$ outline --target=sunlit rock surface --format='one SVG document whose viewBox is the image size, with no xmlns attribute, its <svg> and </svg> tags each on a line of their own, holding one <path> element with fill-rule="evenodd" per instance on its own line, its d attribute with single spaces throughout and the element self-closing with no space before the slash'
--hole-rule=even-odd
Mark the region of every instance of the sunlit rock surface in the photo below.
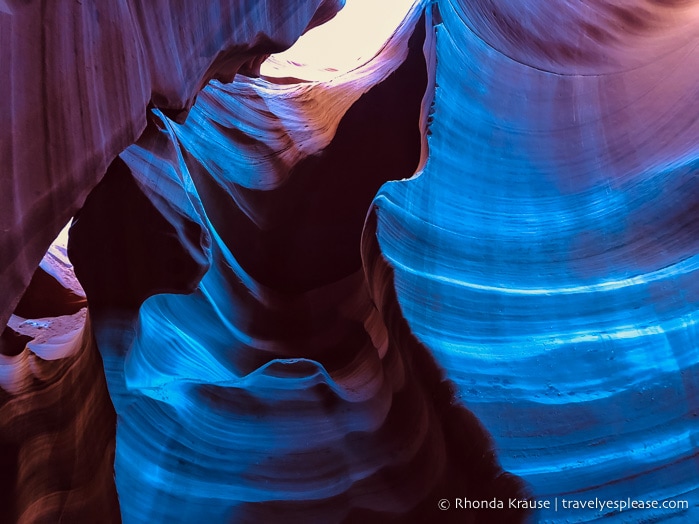
<svg viewBox="0 0 699 524">
<path fill-rule="evenodd" d="M 496 439 L 504 467 L 525 477 L 541 500 L 564 496 L 583 499 L 689 500 L 689 510 L 584 511 L 543 512 L 538 518 L 553 522 L 584 522 L 614 516 L 605 522 L 694 522 L 699 520 L 697 454 L 699 275 L 698 243 L 699 167 L 699 5 L 695 2 L 462 2 L 438 1 L 442 22 L 436 26 L 436 89 L 427 164 L 412 180 L 386 183 L 374 201 L 380 249 L 394 270 L 398 300 L 413 332 L 428 347 L 458 385 L 460 398 L 477 414 Z"/>
</svg>

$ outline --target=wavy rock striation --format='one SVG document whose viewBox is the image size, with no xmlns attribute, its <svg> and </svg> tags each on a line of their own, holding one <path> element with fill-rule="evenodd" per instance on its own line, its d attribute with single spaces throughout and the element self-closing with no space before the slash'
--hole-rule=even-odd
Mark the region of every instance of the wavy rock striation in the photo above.
<svg viewBox="0 0 699 524">
<path fill-rule="evenodd" d="M 0 484 L 3 489 L 0 498 L 0 521 L 9 523 L 62 522 L 120 522 L 118 501 L 113 476 L 115 417 L 104 379 L 102 364 L 89 331 L 82 329 L 86 314 L 84 310 L 74 316 L 25 322 L 16 327 L 20 332 L 29 333 L 29 347 L 16 356 L 0 355 Z"/>
<path fill-rule="evenodd" d="M 640 2 L 633 10 L 623 2 L 598 2 L 589 4 L 443 0 L 438 3 L 442 21 L 436 28 L 436 89 L 426 166 L 411 180 L 386 183 L 374 201 L 380 249 L 394 271 L 398 301 L 413 332 L 432 352 L 459 388 L 459 396 L 494 434 L 505 467 L 527 479 L 541 500 L 564 496 L 586 499 L 688 500 L 690 509 L 544 511 L 539 518 L 546 522 L 587 522 L 612 516 L 611 522 L 690 522 L 699 519 L 697 446 L 699 318 L 698 223 L 699 120 L 695 106 L 699 91 L 699 10 L 696 2 Z"/>
<path fill-rule="evenodd" d="M 288 48 L 304 30 L 330 18 L 344 2 L 340 0 L 285 0 L 249 3 L 238 0 L 216 0 L 209 2 L 130 1 L 114 3 L 63 0 L 56 2 L 7 0 L 0 2 L 0 62 L 6 80 L 0 88 L 0 113 L 4 123 L 0 133 L 0 162 L 10 183 L 0 211 L 0 287 L 3 291 L 0 307 L 0 324 L 5 324 L 49 245 L 82 204 L 114 158 L 140 136 L 146 126 L 146 106 L 159 107 L 175 118 L 184 118 L 202 87 L 212 78 L 230 81 L 239 70 L 253 73 L 267 54 Z"/>
<path fill-rule="evenodd" d="M 0 522 L 521 522 L 526 511 L 438 510 L 437 501 L 527 499 L 529 487 L 498 464 L 489 430 L 505 467 L 528 483 L 537 499 L 689 501 L 689 508 L 543 510 L 532 517 L 542 522 L 690 522 L 699 520 L 697 446 L 699 315 L 696 212 L 698 207 L 699 4 L 694 1 L 531 2 L 495 0 L 418 2 L 375 58 L 345 73 L 305 82 L 302 77 L 232 79 L 237 71 L 254 77 L 267 54 L 287 46 L 305 29 L 334 16 L 340 1 L 114 4 L 0 0 L 0 55 L 8 80 L 3 88 L 0 158 L 12 183 L 0 209 L 0 321 L 9 320 L 0 344 Z M 51 239 L 74 213 L 69 249 L 80 287 L 62 251 L 51 250 L 35 270 Z"/>
<path fill-rule="evenodd" d="M 439 498 L 467 494 L 480 497 L 526 496 L 520 481 L 500 470 L 487 434 L 474 417 L 454 400 L 454 393 L 427 350 L 411 334 L 396 302 L 390 270 L 378 253 L 376 239 L 367 242 L 364 262 L 371 265 L 372 286 L 368 289 L 359 246 L 367 209 L 382 182 L 412 176 L 421 158 L 421 111 L 428 81 L 423 48 L 425 22 L 417 5 L 378 56 L 367 64 L 329 82 L 279 84 L 260 79 L 241 79 L 229 85 L 213 83 L 202 91 L 185 124 L 177 125 L 155 110 L 145 134 L 115 162 L 78 215 L 71 231 L 70 253 L 87 294 L 112 399 L 117 412 L 116 480 L 124 522 L 210 521 L 215 522 L 410 522 L 433 518 Z M 190 295 L 167 294 L 173 281 L 159 282 L 158 268 L 179 265 L 184 282 L 204 278 Z M 522 511 L 506 511 L 484 517 L 465 512 L 451 517 L 460 521 L 519 522 Z M 135 203 L 126 213 L 124 202 Z"/>
<path fill-rule="evenodd" d="M 85 294 L 76 279 L 66 252 L 67 227 L 46 253 L 0 338 L 0 522 L 16 523 L 50 522 L 120 522 L 120 515 L 113 472 L 116 416 L 107 390 L 102 364 L 87 319 Z"/>
<path fill-rule="evenodd" d="M 141 135 L 146 123 L 146 105 L 159 107 L 175 118 L 183 117 L 200 89 L 212 78 L 230 79 L 239 70 L 251 75 L 267 53 L 287 47 L 306 29 L 332 17 L 341 1 L 259 2 L 253 6 L 240 2 L 179 3 L 151 2 L 145 7 L 132 2 L 98 6 L 91 2 L 0 2 L 0 62 L 7 82 L 2 85 L 1 110 L 5 124 L 0 132 L 0 156 L 5 190 L 0 208 L 0 319 L 4 327 L 0 347 L 0 522 L 119 522 L 121 518 L 114 481 L 115 414 L 106 389 L 102 364 L 85 311 L 85 296 L 72 271 L 63 246 L 48 247 L 64 223 L 76 212 L 117 154 Z M 150 227 L 151 236 L 139 246 L 141 273 L 134 276 L 109 264 L 118 254 L 103 251 L 102 237 L 94 244 L 95 255 L 83 277 L 88 294 L 95 297 L 99 312 L 99 289 L 111 288 L 93 277 L 93 262 L 104 263 L 105 275 L 123 288 L 110 291 L 109 300 L 125 311 L 155 292 L 192 290 L 208 265 L 208 237 L 190 204 L 165 196 L 167 178 L 158 180 L 160 192 L 139 193 L 140 187 L 126 176 L 120 159 L 105 183 L 127 188 L 121 210 L 104 206 L 104 233 L 124 225 L 123 209 L 132 206 L 131 232 Z M 157 268 L 143 264 L 143 255 L 159 255 Z M 163 143 L 153 138 L 155 155 Z M 150 126 L 142 141 L 154 134 Z"/>
</svg>

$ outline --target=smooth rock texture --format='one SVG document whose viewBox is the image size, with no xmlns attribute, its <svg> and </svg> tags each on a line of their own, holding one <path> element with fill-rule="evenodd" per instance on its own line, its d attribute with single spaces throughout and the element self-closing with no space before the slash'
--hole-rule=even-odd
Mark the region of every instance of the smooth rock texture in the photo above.
<svg viewBox="0 0 699 524">
<path fill-rule="evenodd" d="M 417 4 L 374 60 L 331 81 L 291 84 L 241 78 L 226 86 L 214 82 L 202 91 L 185 124 L 177 125 L 156 110 L 144 135 L 115 162 L 78 215 L 71 230 L 70 253 L 87 294 L 110 391 L 118 416 L 115 473 L 124 522 L 414 522 L 440 515 L 436 503 L 442 496 L 527 497 L 522 482 L 500 469 L 487 434 L 472 414 L 454 401 L 453 391 L 427 350 L 414 339 L 398 308 L 389 269 L 384 265 L 373 296 L 366 284 L 360 248 L 366 211 L 383 181 L 412 176 L 420 161 L 422 140 L 420 122 L 429 77 L 424 56 L 425 20 Z M 169 267 L 168 260 L 182 265 L 183 282 L 198 280 L 198 271 L 207 270 L 193 294 L 169 294 L 159 282 L 158 268 Z M 525 512 L 508 510 L 483 516 L 468 512 L 450 517 L 461 522 L 520 522 Z M 133 204 L 128 213 L 118 211 L 128 202 Z M 382 266 L 376 250 L 371 264 Z"/>
<path fill-rule="evenodd" d="M 113 474 L 115 418 L 89 322 L 86 326 L 85 295 L 74 276 L 63 245 L 49 246 L 53 237 L 82 204 L 114 157 L 140 135 L 146 123 L 146 105 L 158 106 L 178 119 L 192 105 L 196 94 L 211 77 L 229 80 L 238 69 L 252 75 L 267 53 L 289 46 L 303 31 L 332 17 L 342 3 L 337 1 L 279 2 L 274 3 L 210 2 L 204 10 L 199 3 L 176 2 L 139 5 L 129 2 L 111 6 L 82 2 L 42 2 L 0 4 L 0 63 L 5 80 L 2 86 L 0 146 L 5 191 L 0 208 L 0 318 L 4 326 L 0 356 L 0 522 L 121 522 Z M 157 198 L 177 180 L 158 179 L 160 193 L 146 189 L 142 211 L 157 223 L 131 223 L 133 231 L 150 224 L 152 247 L 164 258 L 179 249 L 180 259 L 158 259 L 159 266 L 141 279 L 127 274 L 129 293 L 113 293 L 129 308 L 154 292 L 192 290 L 208 265 L 206 233 L 188 221 L 198 213 L 184 202 Z M 138 198 L 138 189 L 117 169 L 117 185 L 127 185 Z M 90 290 L 101 285 L 88 271 L 83 278 Z M 182 234 L 183 245 L 175 238 L 168 240 L 167 226 Z M 112 260 L 107 252 L 101 261 L 96 250 L 89 264 Z M 120 213 L 105 222 L 117 222 Z M 166 231 L 164 238 L 154 231 Z"/>
<path fill-rule="evenodd" d="M 212 78 L 230 81 L 238 70 L 254 72 L 266 55 L 289 47 L 307 27 L 312 27 L 330 18 L 344 2 L 340 0 L 280 0 L 249 3 L 242 0 L 187 1 L 107 2 L 62 0 L 21 2 L 0 1 L 0 69 L 4 75 L 0 88 L 0 157 L 5 183 L 0 216 L 0 323 L 4 326 L 50 243 L 79 208 L 117 154 L 136 141 L 146 127 L 146 106 L 155 106 L 180 119 L 185 117 L 201 88 Z"/>
<path fill-rule="evenodd" d="M 66 252 L 67 226 L 48 250 L 0 338 L 0 522 L 14 523 L 53 522 L 121 522 L 113 471 L 116 418 L 106 385 L 102 363 L 87 318 L 85 294 L 76 278 Z"/>
<path fill-rule="evenodd" d="M 699 272 L 698 260 L 699 150 L 699 7 L 696 2 L 531 2 L 439 0 L 441 22 L 436 27 L 436 88 L 426 165 L 413 179 L 385 184 L 373 203 L 381 252 L 394 270 L 398 301 L 414 334 L 427 346 L 459 387 L 459 396 L 493 433 L 504 467 L 528 480 L 539 500 L 565 496 L 582 499 L 687 500 L 689 509 L 548 511 L 536 516 L 543 522 L 693 522 L 699 520 L 699 467 L 697 461 Z"/>
<path fill-rule="evenodd" d="M 0 320 L 9 319 L 0 342 L 0 522 L 525 522 L 699 522 L 698 388 L 697 167 L 699 163 L 699 1 L 595 1 L 443 0 L 417 2 L 377 55 L 340 72 L 329 66 L 295 67 L 277 56 L 257 78 L 266 54 L 287 47 L 304 30 L 331 18 L 342 2 L 121 2 L 107 7 L 93 3 L 0 0 L 1 107 L 0 159 L 6 167 L 0 217 Z M 564 507 L 562 500 L 687 502 L 688 507 L 627 510 Z M 47 246 L 72 215 L 69 251 L 79 286 L 63 249 Z M 555 509 L 512 511 L 508 500 L 556 501 Z M 462 500 L 505 502 L 503 510 L 458 509 Z"/>
<path fill-rule="evenodd" d="M 12 317 L 10 327 L 25 336 L 25 348 L 16 355 L 0 354 L 0 474 L 0 521 L 9 523 L 60 522 L 121 522 L 113 471 L 116 417 L 107 391 L 102 364 L 89 328 L 85 328 L 86 309 L 73 315 L 50 318 L 24 319 Z"/>
</svg>

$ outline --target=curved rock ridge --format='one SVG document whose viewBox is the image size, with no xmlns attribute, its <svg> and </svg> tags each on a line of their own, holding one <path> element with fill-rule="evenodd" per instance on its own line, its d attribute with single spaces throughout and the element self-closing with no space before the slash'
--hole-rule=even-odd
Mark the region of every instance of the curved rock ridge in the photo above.
<svg viewBox="0 0 699 524">
<path fill-rule="evenodd" d="M 50 522 L 121 522 L 113 471 L 116 419 L 106 385 L 103 367 L 87 318 L 85 294 L 76 278 L 66 252 L 67 226 L 48 250 L 0 338 L 0 522 L 16 523 Z"/>
<path fill-rule="evenodd" d="M 85 294 L 75 278 L 63 245 L 54 244 L 36 268 L 55 234 L 78 209 L 116 155 L 137 138 L 146 126 L 146 105 L 160 107 L 173 116 L 184 117 L 199 91 L 210 78 L 230 79 L 238 70 L 251 75 L 267 54 L 287 47 L 305 30 L 333 16 L 343 2 L 336 0 L 245 4 L 241 2 L 177 3 L 151 2 L 144 6 L 133 2 L 97 5 L 93 2 L 0 2 L 0 64 L 6 80 L 1 86 L 0 109 L 4 124 L 0 134 L 0 155 L 5 183 L 0 210 L 0 323 L 5 326 L 0 343 L 0 522 L 121 522 L 114 478 L 115 413 L 107 392 L 102 365 L 85 312 Z M 163 238 L 153 244 L 172 256 L 155 271 L 142 264 L 141 281 L 135 278 L 135 298 L 122 290 L 113 294 L 125 309 L 154 292 L 192 290 L 207 265 L 207 238 L 196 221 L 197 213 L 185 200 L 180 208 L 161 193 L 144 192 L 156 211 L 141 202 L 144 215 L 169 225 L 183 236 L 184 244 Z M 101 286 L 92 266 L 85 279 L 91 289 Z M 179 261 L 172 259 L 178 248 L 189 250 Z M 131 180 L 109 177 L 133 190 Z M 167 186 L 164 178 L 158 181 L 161 191 Z M 104 220 L 113 228 L 119 220 Z M 112 277 L 120 273 L 112 266 Z"/>
<path fill-rule="evenodd" d="M 699 518 L 697 448 L 699 317 L 698 171 L 699 25 L 695 2 L 652 3 L 657 26 L 641 23 L 623 2 L 517 2 L 440 0 L 438 5 L 442 22 L 436 25 L 436 89 L 425 166 L 413 179 L 384 184 L 373 203 L 381 252 L 394 272 L 398 301 L 412 331 L 432 352 L 458 387 L 459 395 L 494 436 L 504 467 L 525 478 L 541 501 L 566 496 L 577 499 L 688 501 L 689 508 L 671 509 L 544 511 L 537 516 L 542 522 L 693 522 Z M 626 21 L 619 25 L 605 15 L 608 43 L 619 52 L 601 55 L 599 43 L 586 37 L 586 19 L 614 11 Z M 584 63 L 572 55 L 553 55 L 553 40 L 563 38 L 592 53 Z M 503 17 L 509 23 L 495 24 L 490 16 Z M 648 48 L 647 56 L 631 53 Z"/>
<path fill-rule="evenodd" d="M 417 3 L 378 56 L 365 65 L 331 81 L 293 85 L 275 84 L 262 79 L 240 79 L 229 85 L 213 83 L 202 91 L 185 124 L 179 125 L 154 110 L 142 138 L 114 162 L 77 217 L 71 231 L 70 254 L 87 295 L 111 396 L 118 416 L 115 470 L 123 522 L 418 522 L 445 516 L 436 506 L 439 498 L 469 495 L 481 498 L 528 496 L 521 481 L 501 470 L 485 430 L 454 398 L 454 390 L 425 348 L 413 337 L 398 308 L 390 269 L 379 255 L 376 240 L 365 239 L 364 266 L 360 246 L 366 213 L 375 194 L 385 180 L 411 177 L 421 160 L 428 80 L 423 48 L 426 22 Z M 521 522 L 523 511 L 453 513 L 446 522 Z M 200 282 L 190 295 L 180 294 L 203 274 Z M 114 213 L 126 202 L 133 203 L 127 212 Z M 167 267 L 168 278 L 160 280 L 159 267 Z"/>
<path fill-rule="evenodd" d="M 29 341 L 21 352 L 11 356 L 0 354 L 0 521 L 9 523 L 60 522 L 95 522 L 116 523 L 121 522 L 113 471 L 116 417 L 107 391 L 102 363 L 89 328 L 84 328 L 86 309 L 71 316 L 22 320 L 14 317 L 9 326 L 26 336 Z"/>
<path fill-rule="evenodd" d="M 0 55 L 5 76 L 0 160 L 12 179 L 0 210 L 0 317 L 10 319 L 0 341 L 0 521 L 15 522 L 478 522 L 699 522 L 697 446 L 699 280 L 697 276 L 699 5 L 695 0 L 590 1 L 437 0 L 416 3 L 381 51 L 365 64 L 321 82 L 259 78 L 231 81 L 237 71 L 255 78 L 263 59 L 335 13 L 341 1 L 166 3 L 99 5 L 92 3 L 0 0 Z M 65 252 L 52 251 L 34 271 L 51 238 L 80 207 L 71 229 L 70 252 L 82 289 L 66 270 Z M 616 510 L 589 508 L 591 500 L 687 501 L 690 507 Z M 586 508 L 509 512 L 508 499 L 533 500 L 582 500 Z M 440 501 L 505 501 L 504 510 L 439 510 Z M 107 396 L 97 345 L 118 421 Z M 86 321 L 83 288 L 90 300 L 90 323 Z"/>
<path fill-rule="evenodd" d="M 116 155 L 135 142 L 146 127 L 146 106 L 158 107 L 182 120 L 203 86 L 212 78 L 230 81 L 239 69 L 254 74 L 264 56 L 289 47 L 304 30 L 331 18 L 343 4 L 343 0 L 284 0 L 252 3 L 233 0 L 202 2 L 157 0 L 149 2 L 41 1 L 23 2 L 8 0 L 0 2 L 0 63 L 5 80 L 0 87 L 0 114 L 4 122 L 0 135 L 0 161 L 7 181 L 0 211 L 0 324 L 5 324 L 52 240 L 80 207 Z"/>
</svg>

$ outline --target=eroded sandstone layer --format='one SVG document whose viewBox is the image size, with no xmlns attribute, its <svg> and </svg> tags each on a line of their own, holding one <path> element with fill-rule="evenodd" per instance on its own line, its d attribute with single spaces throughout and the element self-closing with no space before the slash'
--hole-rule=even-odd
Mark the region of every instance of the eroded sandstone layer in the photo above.
<svg viewBox="0 0 699 524">
<path fill-rule="evenodd" d="M 459 386 L 459 396 L 494 434 L 504 466 L 528 480 L 541 501 L 565 497 L 589 500 L 687 501 L 688 507 L 644 508 L 634 511 L 595 508 L 543 513 L 538 517 L 550 522 L 629 521 L 693 522 L 698 519 L 697 417 L 699 406 L 699 223 L 696 216 L 699 203 L 699 4 L 695 2 L 553 2 L 441 0 L 438 4 L 442 22 L 436 25 L 436 88 L 426 165 L 413 179 L 384 184 L 373 203 L 381 252 L 394 270 L 397 298 L 410 327 Z"/>
<path fill-rule="evenodd" d="M 411 177 L 420 161 L 424 136 L 420 126 L 428 79 L 424 47 L 426 22 L 418 4 L 374 60 L 331 81 L 289 83 L 240 78 L 231 84 L 212 83 L 202 91 L 186 122 L 180 126 L 156 111 L 140 140 L 121 155 L 79 213 L 71 231 L 71 255 L 86 292 L 118 419 L 115 474 L 125 522 L 193 520 L 246 522 L 298 522 L 421 521 L 439 512 L 435 502 L 445 496 L 465 493 L 480 497 L 526 496 L 521 482 L 500 470 L 485 429 L 454 398 L 454 392 L 426 349 L 412 336 L 395 299 L 390 272 L 371 253 L 372 287 L 367 286 L 360 247 L 363 225 L 372 199 L 385 180 Z M 205 270 L 197 289 L 189 295 L 173 294 L 159 278 L 177 274 L 170 267 L 178 267 L 185 282 Z M 524 511 L 506 511 L 486 516 L 492 522 L 519 522 Z M 107 230 L 111 241 L 95 249 Z M 134 202 L 128 212 L 120 211 L 123 202 Z"/>
<path fill-rule="evenodd" d="M 254 70 L 267 54 L 288 48 L 304 30 L 331 17 L 342 4 L 341 0 L 284 0 L 252 3 L 239 0 L 190 1 L 106 2 L 61 0 L 55 2 L 6 0 L 0 3 L 0 66 L 4 77 L 0 89 L 0 163 L 3 167 L 4 195 L 0 212 L 0 324 L 5 324 L 46 250 L 66 222 L 75 214 L 114 158 L 140 136 L 146 126 L 146 106 L 156 106 L 176 118 L 184 118 L 202 87 L 213 77 L 229 82 L 239 70 Z"/>
<path fill-rule="evenodd" d="M 0 319 L 4 326 L 0 366 L 0 522 L 522 522 L 526 517 L 543 522 L 691 522 L 697 520 L 698 285 L 696 231 L 699 75 L 699 6 L 696 1 L 418 1 L 376 56 L 343 73 L 327 70 L 313 77 L 255 78 L 267 54 L 289 46 L 305 29 L 332 17 L 342 2 L 123 2 L 108 7 L 91 3 L 0 0 L 0 57 L 4 76 L 0 152 L 6 183 L 0 213 Z M 513 510 L 511 502 L 564 500 L 688 502 L 684 505 L 621 511 L 601 507 Z M 69 252 L 48 246 L 62 226 L 74 215 Z M 459 509 L 466 501 L 503 501 L 503 509 Z"/>
</svg>

